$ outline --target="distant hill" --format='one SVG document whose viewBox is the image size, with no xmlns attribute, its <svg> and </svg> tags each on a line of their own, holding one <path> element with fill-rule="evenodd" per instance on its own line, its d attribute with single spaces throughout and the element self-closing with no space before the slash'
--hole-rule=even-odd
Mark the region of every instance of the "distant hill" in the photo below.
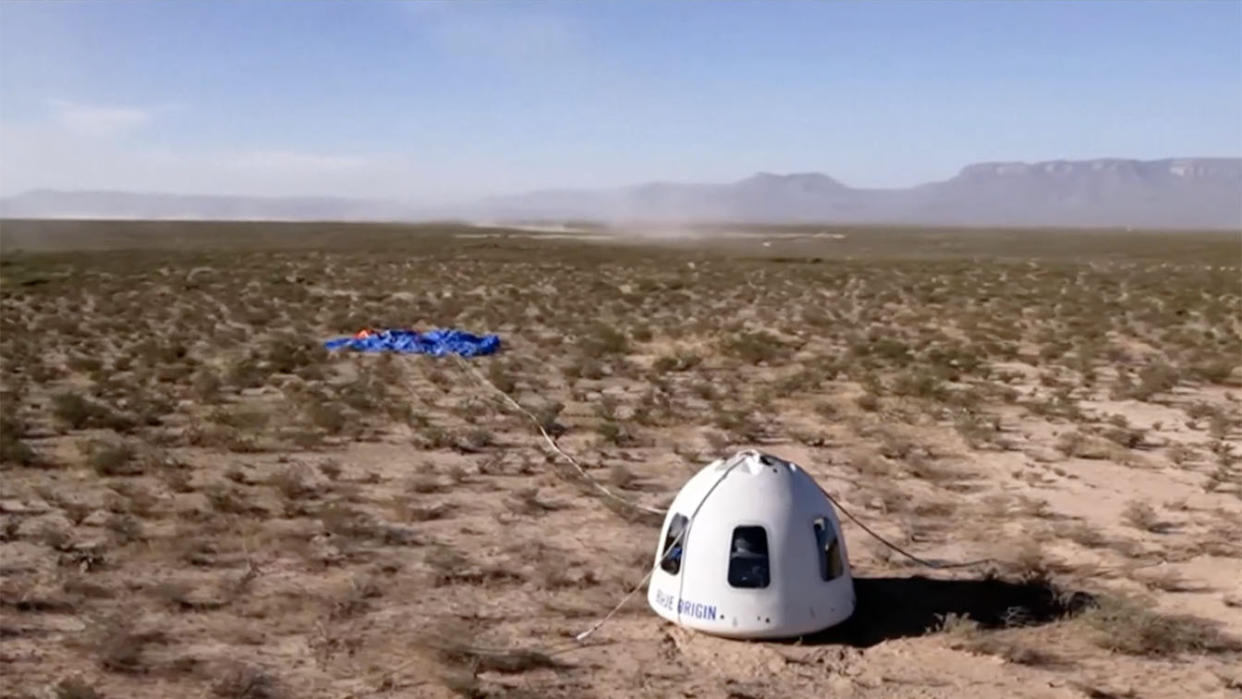
<svg viewBox="0 0 1242 699">
<path fill-rule="evenodd" d="M 1027 226 L 1107 226 L 1149 228 L 1242 228 L 1242 158 L 1183 158 L 1151 161 L 1112 159 L 1026 163 L 986 163 L 967 166 L 951 179 L 903 189 L 856 189 L 820 173 L 778 175 L 762 173 L 725 185 L 657 183 L 612 190 L 558 190 L 495 198 L 482 203 L 491 216 L 502 218 L 590 218 L 610 220 L 760 222 L 906 223 L 913 224 Z"/>
<path fill-rule="evenodd" d="M 1113 159 L 1029 163 L 1003 162 L 968 165 L 951 179 L 902 189 L 855 189 L 821 173 L 778 174 L 760 173 L 736 182 L 721 184 L 652 183 L 607 190 L 551 190 L 491 198 L 467 206 L 418 210 L 394 201 L 322 197 L 276 198 L 151 194 L 116 192 L 67 192 L 39 190 L 0 200 L 0 216 L 15 218 L 257 219 L 262 220 L 410 220 L 442 218 L 505 220 L 589 220 L 615 222 L 877 223 L 975 226 L 1098 227 L 1242 229 L 1242 158 L 1178 158 L 1152 161 Z"/>
</svg>

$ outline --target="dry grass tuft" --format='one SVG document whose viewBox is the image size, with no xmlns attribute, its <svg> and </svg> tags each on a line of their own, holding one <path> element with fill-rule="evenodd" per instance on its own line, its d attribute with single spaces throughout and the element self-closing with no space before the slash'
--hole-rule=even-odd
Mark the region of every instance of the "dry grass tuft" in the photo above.
<svg viewBox="0 0 1242 699">
<path fill-rule="evenodd" d="M 101 693 L 91 684 L 79 677 L 67 677 L 58 682 L 53 689 L 55 699 L 104 699 L 105 695 Z"/>
<path fill-rule="evenodd" d="M 436 646 L 440 658 L 446 666 L 467 669 L 473 675 L 482 672 L 495 672 L 509 674 L 522 673 L 540 669 L 562 669 L 569 666 L 540 651 L 521 649 L 491 649 L 474 646 L 461 642 L 447 642 Z"/>
<path fill-rule="evenodd" d="M 108 621 L 98 634 L 95 643 L 95 653 L 101 666 L 107 671 L 128 674 L 143 674 L 151 671 L 152 665 L 147 652 L 153 646 L 166 643 L 168 639 L 166 632 L 155 630 L 137 630 L 129 620 L 118 616 Z"/>
<path fill-rule="evenodd" d="M 281 689 L 278 679 L 266 671 L 249 665 L 236 665 L 225 672 L 223 676 L 212 687 L 212 694 L 227 699 L 280 699 L 288 695 Z"/>
<path fill-rule="evenodd" d="M 1154 508 L 1148 503 L 1140 501 L 1131 501 L 1123 511 L 1123 517 L 1127 524 L 1144 531 L 1155 533 L 1160 533 L 1168 530 L 1173 525 L 1162 520 Z"/>
<path fill-rule="evenodd" d="M 1098 601 L 1098 605 L 1080 617 L 1086 625 L 1096 632 L 1095 643 L 1105 649 L 1133 655 L 1156 656 L 1169 656 L 1184 653 L 1225 653 L 1242 651 L 1242 641 L 1223 633 L 1217 623 L 1189 615 L 1165 615 L 1154 611 L 1152 602 L 1120 597 L 1107 597 Z"/>
</svg>

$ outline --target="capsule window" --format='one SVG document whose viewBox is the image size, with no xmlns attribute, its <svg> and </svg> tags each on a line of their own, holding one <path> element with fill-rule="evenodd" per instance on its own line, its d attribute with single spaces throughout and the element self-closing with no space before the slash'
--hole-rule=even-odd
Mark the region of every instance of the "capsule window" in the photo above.
<svg viewBox="0 0 1242 699">
<path fill-rule="evenodd" d="M 829 520 L 825 517 L 818 517 L 813 521 L 813 525 L 818 552 L 820 576 L 823 581 L 830 581 L 840 577 L 844 574 L 844 564 L 841 554 L 839 536 Z"/>
<path fill-rule="evenodd" d="M 689 519 L 682 514 L 674 514 L 665 536 L 660 563 L 661 569 L 670 574 L 675 575 L 679 573 L 685 550 L 685 536 Z"/>
<path fill-rule="evenodd" d="M 768 544 L 765 529 L 760 526 L 743 526 L 733 529 L 728 572 L 728 584 L 736 588 L 766 588 L 770 581 L 769 556 Z"/>
</svg>

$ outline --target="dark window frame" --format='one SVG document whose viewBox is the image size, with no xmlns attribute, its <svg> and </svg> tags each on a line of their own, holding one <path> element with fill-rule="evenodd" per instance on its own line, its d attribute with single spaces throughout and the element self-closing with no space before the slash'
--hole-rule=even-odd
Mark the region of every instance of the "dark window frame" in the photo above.
<svg viewBox="0 0 1242 699">
<path fill-rule="evenodd" d="M 689 518 L 679 513 L 674 513 L 666 530 L 659 563 L 660 568 L 671 575 L 678 576 L 686 551 L 686 540 L 689 527 Z M 680 530 L 674 533 L 679 526 Z"/>
<path fill-rule="evenodd" d="M 815 538 L 820 579 L 828 583 L 845 575 L 844 559 L 841 554 L 840 533 L 827 515 L 817 516 L 812 521 L 812 527 Z"/>
<path fill-rule="evenodd" d="M 729 541 L 729 562 L 727 572 L 727 581 L 730 587 L 736 589 L 765 589 L 771 585 L 771 555 L 766 527 L 757 524 L 734 526 Z M 762 537 L 754 541 L 747 541 L 753 550 L 746 552 L 739 551 L 735 546 L 739 538 L 748 539 L 747 535 L 757 533 Z"/>
</svg>

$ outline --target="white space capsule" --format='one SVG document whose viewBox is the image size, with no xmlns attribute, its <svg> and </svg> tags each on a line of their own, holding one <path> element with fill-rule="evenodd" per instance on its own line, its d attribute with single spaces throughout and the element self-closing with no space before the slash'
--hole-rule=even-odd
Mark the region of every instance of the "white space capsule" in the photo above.
<svg viewBox="0 0 1242 699">
<path fill-rule="evenodd" d="M 685 484 L 670 507 L 661 533 L 648 590 L 648 602 L 659 615 L 682 626 L 715 635 L 740 638 L 789 638 L 820 631 L 849 619 L 855 609 L 855 596 L 845 543 L 833 505 L 809 474 L 794 463 L 749 449 L 707 465 Z"/>
</svg>

